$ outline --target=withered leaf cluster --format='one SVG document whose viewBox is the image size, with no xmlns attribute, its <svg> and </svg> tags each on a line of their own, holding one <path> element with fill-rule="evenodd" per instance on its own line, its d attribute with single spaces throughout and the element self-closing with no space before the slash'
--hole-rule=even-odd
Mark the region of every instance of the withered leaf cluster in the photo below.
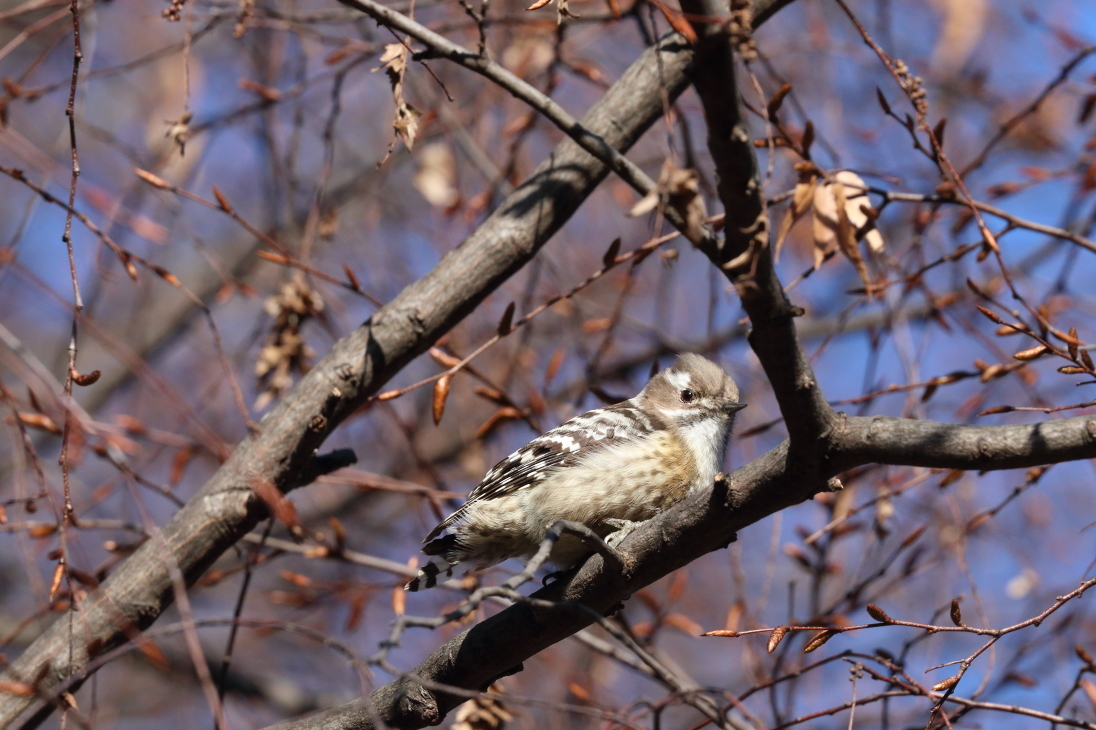
<svg viewBox="0 0 1096 730">
<path fill-rule="evenodd" d="M 283 394 L 293 384 L 293 375 L 307 373 L 315 354 L 302 337 L 301 330 L 306 321 L 322 312 L 324 307 L 323 301 L 318 292 L 310 287 L 303 274 L 297 273 L 282 284 L 277 293 L 266 300 L 264 310 L 275 319 L 255 362 L 255 371 L 261 391 L 253 407 L 260 411 Z"/>
</svg>

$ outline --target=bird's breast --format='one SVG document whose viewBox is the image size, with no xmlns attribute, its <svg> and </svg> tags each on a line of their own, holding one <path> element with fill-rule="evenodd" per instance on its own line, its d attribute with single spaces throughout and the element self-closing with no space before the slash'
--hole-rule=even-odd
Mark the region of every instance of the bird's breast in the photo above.
<svg viewBox="0 0 1096 730">
<path fill-rule="evenodd" d="M 535 510 L 537 522 L 548 524 L 557 519 L 573 520 L 591 525 L 610 519 L 643 520 L 657 514 L 683 498 L 696 485 L 701 473 L 692 450 L 672 431 L 659 431 L 646 438 L 617 445 L 592 454 L 573 466 L 559 470 L 526 495 L 527 504 Z"/>
</svg>

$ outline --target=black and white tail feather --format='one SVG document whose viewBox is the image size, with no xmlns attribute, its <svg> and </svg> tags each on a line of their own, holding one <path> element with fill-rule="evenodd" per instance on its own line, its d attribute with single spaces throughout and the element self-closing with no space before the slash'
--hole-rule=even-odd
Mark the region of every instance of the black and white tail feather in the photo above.
<svg viewBox="0 0 1096 730">
<path fill-rule="evenodd" d="M 460 559 L 464 551 L 457 535 L 447 535 L 430 541 L 423 549 L 424 554 L 433 556 L 418 572 L 416 577 L 405 585 L 405 590 L 412 592 L 435 587 L 440 580 L 446 580 L 474 569 L 477 561 Z"/>
</svg>

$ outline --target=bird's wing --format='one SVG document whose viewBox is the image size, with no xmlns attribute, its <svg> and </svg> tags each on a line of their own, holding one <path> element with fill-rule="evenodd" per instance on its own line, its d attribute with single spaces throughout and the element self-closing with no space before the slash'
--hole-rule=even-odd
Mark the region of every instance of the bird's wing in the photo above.
<svg viewBox="0 0 1096 730">
<path fill-rule="evenodd" d="M 535 439 L 494 466 L 480 483 L 470 494 L 466 503 L 437 526 L 423 542 L 429 542 L 451 524 L 459 520 L 470 505 L 479 502 L 499 498 L 537 485 L 558 469 L 572 465 L 591 454 L 610 445 L 643 438 L 662 426 L 639 409 L 633 401 L 629 400 L 609 407 L 593 410 L 571 419 L 560 426 Z"/>
</svg>

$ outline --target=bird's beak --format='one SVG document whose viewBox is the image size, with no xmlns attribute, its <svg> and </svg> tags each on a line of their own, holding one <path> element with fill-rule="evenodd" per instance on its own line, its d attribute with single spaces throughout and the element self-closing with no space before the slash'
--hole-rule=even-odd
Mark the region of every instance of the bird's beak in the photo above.
<svg viewBox="0 0 1096 730">
<path fill-rule="evenodd" d="M 732 414 L 737 412 L 748 406 L 744 403 L 733 402 L 725 404 L 725 409 L 728 413 Z"/>
</svg>

